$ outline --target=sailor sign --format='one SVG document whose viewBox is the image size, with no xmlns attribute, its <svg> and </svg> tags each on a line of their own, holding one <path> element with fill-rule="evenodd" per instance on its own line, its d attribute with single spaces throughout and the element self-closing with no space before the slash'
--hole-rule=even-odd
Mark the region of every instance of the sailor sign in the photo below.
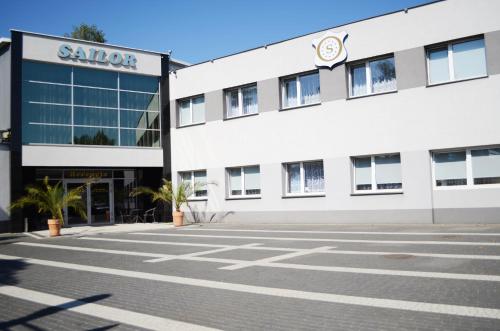
<svg viewBox="0 0 500 331">
<path fill-rule="evenodd" d="M 327 67 L 332 68 L 333 66 L 346 60 L 347 56 L 347 52 L 345 48 L 344 41 L 348 34 L 344 31 L 338 32 L 327 31 L 322 37 L 313 40 L 313 45 L 315 48 L 315 65 L 319 67 Z"/>
</svg>

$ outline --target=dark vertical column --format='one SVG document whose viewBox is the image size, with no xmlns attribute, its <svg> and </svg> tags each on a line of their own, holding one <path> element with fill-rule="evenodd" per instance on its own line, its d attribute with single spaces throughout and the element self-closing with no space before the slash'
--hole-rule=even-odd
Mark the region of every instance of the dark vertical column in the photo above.
<svg viewBox="0 0 500 331">
<path fill-rule="evenodd" d="M 170 124 L 171 119 L 170 116 L 170 105 L 169 82 L 169 68 L 170 70 L 169 61 L 170 59 L 168 54 L 162 54 L 161 61 L 160 95 L 161 97 L 161 107 L 160 105 L 162 123 L 161 128 L 163 155 L 163 166 L 162 177 L 168 180 L 172 180 L 171 165 L 171 147 Z M 163 221 L 168 221 L 172 220 L 171 213 L 172 207 L 164 203 L 161 217 Z"/>
<path fill-rule="evenodd" d="M 22 147 L 22 59 L 23 37 L 21 32 L 12 31 L 11 42 L 11 150 L 10 155 L 11 197 L 11 201 L 17 200 L 23 193 Z M 19 210 L 11 212 L 11 232 L 20 232 L 24 231 L 23 212 Z"/>
</svg>

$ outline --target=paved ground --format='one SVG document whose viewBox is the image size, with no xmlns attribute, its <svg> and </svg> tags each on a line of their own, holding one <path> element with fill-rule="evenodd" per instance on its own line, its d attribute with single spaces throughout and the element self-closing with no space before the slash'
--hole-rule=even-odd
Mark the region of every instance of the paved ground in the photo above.
<svg viewBox="0 0 500 331">
<path fill-rule="evenodd" d="M 192 330 L 205 329 L 246 330 L 500 330 L 500 226 L 376 226 L 268 225 L 251 226 L 207 225 L 201 227 L 133 229 L 129 232 L 84 232 L 56 239 L 9 236 L 0 237 L 0 330 L 143 330 Z"/>
</svg>

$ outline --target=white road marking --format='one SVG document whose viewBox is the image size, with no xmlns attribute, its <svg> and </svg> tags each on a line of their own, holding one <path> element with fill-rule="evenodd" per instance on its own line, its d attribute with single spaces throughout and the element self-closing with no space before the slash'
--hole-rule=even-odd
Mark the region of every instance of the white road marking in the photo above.
<svg viewBox="0 0 500 331">
<path fill-rule="evenodd" d="M 427 278 L 432 278 L 462 280 L 487 281 L 500 282 L 500 276 L 492 275 L 469 274 L 436 272 L 413 271 L 386 269 L 359 268 L 349 267 L 321 266 L 274 262 L 277 261 L 314 253 L 324 253 L 331 247 L 320 247 L 315 249 L 309 249 L 287 254 L 276 256 L 254 261 L 230 259 L 213 258 L 198 256 L 192 256 L 191 254 L 177 255 L 164 255 L 165 261 L 172 259 L 193 261 L 223 263 L 231 265 L 218 269 L 229 270 L 235 270 L 254 266 L 315 271 L 336 272 L 361 274 L 365 274 Z M 111 250 L 91 248 L 58 245 L 31 243 L 20 243 L 14 244 L 35 247 L 40 247 L 67 250 L 94 252 L 137 256 L 143 256 L 147 253 L 140 252 Z M 161 254 L 150 254 L 156 256 L 155 262 L 160 262 Z M 197 253 L 208 253 L 208 251 Z"/>
<path fill-rule="evenodd" d="M 232 229 L 200 228 L 193 228 L 185 227 L 183 228 L 177 228 L 176 231 L 204 231 L 227 232 L 252 232 L 259 233 L 257 232 L 268 233 L 296 233 L 319 234 L 352 234 L 375 235 L 413 235 L 446 236 L 452 235 L 455 236 L 500 236 L 500 233 L 474 232 L 393 232 L 359 231 L 328 231 L 306 230 L 273 230 L 251 229 Z"/>
<path fill-rule="evenodd" d="M 39 239 L 44 239 L 44 237 L 40 235 L 28 232 L 23 232 L 23 234 L 36 239 L 41 240 Z"/>
<path fill-rule="evenodd" d="M 136 232 L 131 234 L 137 235 L 156 236 L 185 237 L 208 238 L 237 239 L 267 240 L 292 241 L 326 242 L 362 243 L 392 244 L 404 244 L 427 245 L 449 245 L 472 246 L 500 246 L 500 243 L 494 242 L 473 242 L 441 241 L 405 241 L 383 240 L 367 240 L 345 239 L 315 238 L 301 238 L 279 237 L 267 237 L 245 236 L 212 235 L 187 234 L 159 233 Z"/>
<path fill-rule="evenodd" d="M 94 303 L 89 303 L 69 298 L 32 290 L 22 288 L 15 286 L 5 286 L 0 286 L 0 294 L 11 297 L 52 307 L 58 307 L 62 309 L 111 321 L 126 324 L 140 328 L 152 330 L 218 330 L 199 325 L 183 322 L 161 317 L 135 312 Z"/>
<path fill-rule="evenodd" d="M 476 254 L 472 255 L 464 254 L 449 254 L 429 253 L 405 252 L 377 251 L 379 252 L 365 251 L 337 250 L 320 252 L 318 253 L 331 254 L 340 254 L 363 255 L 387 255 L 400 254 L 417 256 L 422 257 L 447 258 L 454 259 L 467 259 L 490 260 L 500 260 L 500 256 L 496 255 L 480 255 Z M 96 237 L 82 237 L 83 240 L 106 241 L 128 243 L 140 243 L 158 245 L 172 245 L 202 247 L 240 247 L 236 245 L 215 245 L 209 244 L 189 243 L 161 241 L 136 240 Z M 286 248 L 262 246 L 257 246 L 255 247 L 247 247 L 244 249 L 253 250 L 286 251 L 295 252 L 305 250 L 298 248 Z"/>
<path fill-rule="evenodd" d="M 133 278 L 157 281 L 205 288 L 225 290 L 236 292 L 299 299 L 304 300 L 372 307 L 442 314 L 480 318 L 485 318 L 500 319 L 500 309 L 484 308 L 478 307 L 431 303 L 401 300 L 385 299 L 358 296 L 340 295 L 336 294 L 305 291 L 249 285 L 175 276 L 101 267 L 46 260 L 27 258 L 17 256 L 5 255 L 0 255 L 0 259 L 9 260 L 21 260 L 26 263 L 73 270 Z"/>
<path fill-rule="evenodd" d="M 296 257 L 303 256 L 323 251 L 327 251 L 331 248 L 336 248 L 329 246 L 325 246 L 321 247 L 315 248 L 285 254 L 266 258 L 258 260 L 252 261 L 247 261 L 232 265 L 218 268 L 224 270 L 236 270 L 248 267 L 264 265 L 265 264 L 269 266 L 268 262 L 269 263 Z"/>
</svg>

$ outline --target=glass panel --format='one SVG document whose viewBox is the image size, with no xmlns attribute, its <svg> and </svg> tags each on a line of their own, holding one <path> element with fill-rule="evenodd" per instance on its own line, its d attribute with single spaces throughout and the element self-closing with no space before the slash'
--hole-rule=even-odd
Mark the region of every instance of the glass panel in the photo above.
<svg viewBox="0 0 500 331">
<path fill-rule="evenodd" d="M 201 97 L 193 98 L 192 101 L 193 123 L 201 123 L 205 122 L 205 109 L 204 98 L 202 95 Z"/>
<path fill-rule="evenodd" d="M 288 181 L 287 185 L 288 193 L 300 193 L 301 191 L 300 176 L 300 164 L 298 163 L 293 163 L 291 164 L 287 164 L 287 175 Z"/>
<path fill-rule="evenodd" d="M 77 125 L 103 126 L 111 126 L 116 127 L 118 124 L 118 111 L 111 109 L 94 108 L 84 107 L 74 107 L 74 124 Z"/>
<path fill-rule="evenodd" d="M 118 145 L 118 129 L 101 128 L 83 127 L 78 127 L 74 126 L 74 144 L 89 145 Z"/>
<path fill-rule="evenodd" d="M 44 104 L 35 104 L 27 102 L 23 102 L 23 120 L 26 122 L 47 123 L 56 124 L 71 124 L 71 106 L 67 106 Z"/>
<path fill-rule="evenodd" d="M 239 97 L 238 90 L 233 90 L 228 92 L 227 93 L 227 112 L 228 112 L 227 116 L 230 117 L 238 116 L 240 115 L 239 106 Z"/>
<path fill-rule="evenodd" d="M 206 188 L 207 182 L 207 178 L 206 171 L 195 171 L 194 174 L 194 183 L 198 183 L 198 187 L 195 187 L 195 192 L 194 192 L 196 197 L 203 197 L 207 196 L 207 186 Z"/>
<path fill-rule="evenodd" d="M 462 79 L 481 76 L 486 76 L 486 65 L 485 52 L 484 39 L 479 39 L 455 44 L 452 45 L 453 55 L 453 62 L 455 79 Z"/>
<path fill-rule="evenodd" d="M 392 91 L 397 89 L 396 82 L 396 74 L 395 69 L 394 58 L 393 57 L 389 58 L 369 62 L 371 77 L 372 93 L 378 93 L 388 91 Z"/>
<path fill-rule="evenodd" d="M 428 54 L 429 60 L 429 67 L 430 83 L 433 84 L 449 81 L 450 79 L 448 57 L 448 48 L 443 48 L 441 49 L 429 50 Z"/>
<path fill-rule="evenodd" d="M 366 157 L 364 158 L 356 158 L 354 163 L 355 167 L 355 186 L 356 190 L 372 190 L 371 162 L 371 157 Z"/>
<path fill-rule="evenodd" d="M 118 93 L 117 91 L 92 88 L 74 87 L 74 105 L 84 105 L 91 106 L 104 107 L 117 108 L 118 102 Z"/>
<path fill-rule="evenodd" d="M 230 195 L 242 195 L 242 185 L 241 172 L 241 168 L 232 168 L 234 169 L 229 169 L 230 191 Z"/>
<path fill-rule="evenodd" d="M 136 186 L 136 182 L 135 177 L 124 179 L 117 179 L 113 180 L 113 184 L 114 194 L 113 192 L 114 199 L 115 217 L 116 221 L 124 222 L 128 221 L 127 220 L 126 216 L 131 215 L 131 211 L 138 208 L 137 204 L 137 200 L 135 197 L 131 197 L 130 194 Z"/>
<path fill-rule="evenodd" d="M 120 126 L 127 128 L 140 128 L 159 129 L 159 112 L 144 112 L 138 111 L 120 110 Z"/>
<path fill-rule="evenodd" d="M 73 208 L 67 208 L 67 210 L 66 221 L 68 225 L 81 224 L 86 224 L 87 220 L 82 218 L 79 213 L 75 212 Z M 85 185 L 84 181 L 79 183 L 67 183 L 66 186 L 66 190 L 68 191 L 79 188 L 80 186 Z M 81 198 L 82 196 L 82 201 L 85 209 L 85 213 L 87 213 L 87 189 L 85 188 L 82 193 Z"/>
<path fill-rule="evenodd" d="M 289 79 L 285 79 L 283 83 L 284 85 L 284 107 L 290 107 L 297 106 L 297 84 L 295 76 L 294 78 Z"/>
<path fill-rule="evenodd" d="M 140 93 L 130 92 L 126 92 L 120 91 L 120 108 L 123 108 L 140 110 L 159 111 L 159 98 L 158 94 L 153 95 L 153 94 Z"/>
<path fill-rule="evenodd" d="M 304 191 L 305 193 L 318 192 L 324 192 L 324 179 L 323 166 L 323 162 L 318 161 L 316 162 L 304 162 L 304 174 L 305 180 Z"/>
<path fill-rule="evenodd" d="M 180 180 L 183 183 L 188 183 L 191 187 L 191 179 L 192 173 L 190 172 L 179 172 Z"/>
<path fill-rule="evenodd" d="M 35 177 L 38 179 L 44 179 L 45 177 L 49 177 L 49 179 L 62 179 L 63 175 L 63 174 L 62 170 L 58 169 L 36 169 L 35 172 Z"/>
<path fill-rule="evenodd" d="M 401 189 L 402 187 L 401 172 L 400 155 L 395 155 L 375 156 L 375 175 L 376 179 L 377 189 Z"/>
<path fill-rule="evenodd" d="M 22 92 L 24 101 L 29 101 L 49 103 L 71 104 L 71 86 L 56 85 L 52 84 L 36 83 L 24 82 Z"/>
<path fill-rule="evenodd" d="M 300 82 L 301 98 L 301 104 L 308 104 L 320 102 L 320 88 L 319 73 L 315 73 L 311 74 L 305 75 L 299 77 Z"/>
<path fill-rule="evenodd" d="M 369 92 L 367 90 L 366 69 L 365 64 L 361 64 L 363 65 L 353 66 L 351 69 L 351 95 L 354 96 L 360 96 L 365 95 Z"/>
<path fill-rule="evenodd" d="M 474 180 L 474 184 L 493 184 L 500 183 L 500 148 L 491 148 L 493 149 L 473 150 L 471 151 L 472 161 L 472 168 Z"/>
<path fill-rule="evenodd" d="M 26 124 L 23 128 L 23 144 L 36 143 L 59 144 L 71 144 L 71 126 L 44 125 L 32 125 Z"/>
<path fill-rule="evenodd" d="M 71 84 L 71 72 L 72 68 L 69 66 L 46 63 L 27 61 L 23 61 L 22 70 L 23 80 L 29 80 L 51 82 L 56 83 Z"/>
<path fill-rule="evenodd" d="M 245 188 L 245 194 L 248 195 L 256 195 L 260 194 L 260 167 L 258 166 L 253 166 L 249 167 L 245 167 L 244 170 Z"/>
<path fill-rule="evenodd" d="M 110 88 L 117 89 L 117 84 L 118 74 L 115 72 L 103 70 L 99 70 L 83 68 L 79 67 L 74 67 L 73 72 L 74 85 L 80 85 L 97 87 Z"/>
<path fill-rule="evenodd" d="M 120 138 L 121 146 L 127 146 L 150 147 L 160 147 L 160 131 L 154 130 L 143 130 L 139 129 L 135 130 L 131 129 L 120 129 Z"/>
<path fill-rule="evenodd" d="M 132 74 L 120 73 L 120 89 L 123 90 L 137 91 L 154 93 L 158 93 L 159 81 L 158 77 L 147 76 L 139 75 Z"/>
<path fill-rule="evenodd" d="M 242 88 L 243 106 L 243 114 L 251 114 L 256 113 L 258 112 L 257 91 L 257 87 L 255 84 L 254 86 L 246 87 Z"/>
<path fill-rule="evenodd" d="M 190 104 L 190 100 L 184 100 L 179 102 L 179 124 L 180 126 L 187 125 L 191 124 L 191 117 Z"/>
<path fill-rule="evenodd" d="M 91 191 L 91 223 L 111 223 L 110 200 L 110 191 L 109 183 L 93 183 L 90 185 Z"/>
<path fill-rule="evenodd" d="M 436 185 L 439 186 L 466 185 L 467 184 L 466 165 L 466 151 L 457 151 L 459 152 L 438 153 L 434 154 L 435 171 Z"/>
</svg>

